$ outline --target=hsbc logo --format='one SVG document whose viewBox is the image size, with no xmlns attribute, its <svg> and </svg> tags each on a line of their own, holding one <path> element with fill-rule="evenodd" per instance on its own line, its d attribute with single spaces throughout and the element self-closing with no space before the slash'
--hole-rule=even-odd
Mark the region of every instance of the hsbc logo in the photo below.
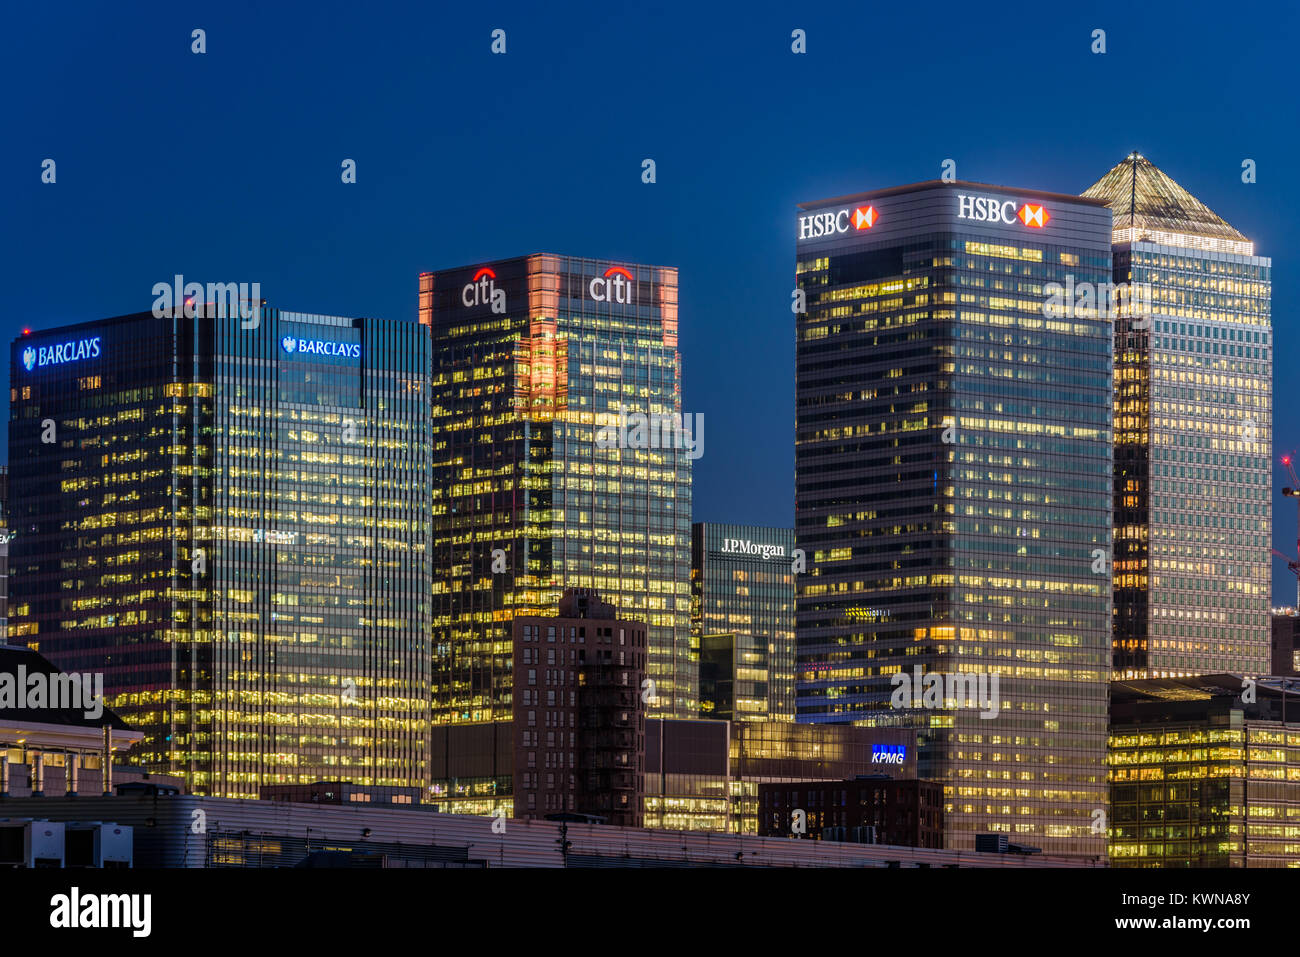
<svg viewBox="0 0 1300 957">
<path fill-rule="evenodd" d="M 799 239 L 819 238 L 847 232 L 851 229 L 860 231 L 873 227 L 879 217 L 879 213 L 871 206 L 863 206 L 851 209 L 843 209 L 833 212 L 818 213 L 799 217 Z"/>
<path fill-rule="evenodd" d="M 634 301 L 635 281 L 630 272 L 624 268 L 615 266 L 606 270 L 602 277 L 594 277 L 589 284 L 589 293 L 592 300 L 600 302 L 614 302 L 622 304 L 630 304 Z"/>
<path fill-rule="evenodd" d="M 1019 220 L 1024 226 L 1032 228 L 1042 228 L 1051 218 L 1047 210 L 1041 205 L 1027 203 L 1020 205 L 1018 209 L 1015 201 L 1004 201 L 994 197 L 958 195 L 959 207 L 958 218 L 981 222 L 1003 223 L 1013 225 Z"/>
<path fill-rule="evenodd" d="M 471 282 L 462 288 L 462 303 L 467 308 L 489 304 L 493 313 L 503 314 L 506 310 L 506 299 L 504 291 L 495 287 L 496 274 L 491 268 L 483 267 L 476 272 Z"/>
<path fill-rule="evenodd" d="M 1045 208 L 1040 205 L 1023 204 L 1018 212 L 1018 217 L 1024 225 L 1033 228 L 1042 228 L 1050 218 Z"/>
</svg>

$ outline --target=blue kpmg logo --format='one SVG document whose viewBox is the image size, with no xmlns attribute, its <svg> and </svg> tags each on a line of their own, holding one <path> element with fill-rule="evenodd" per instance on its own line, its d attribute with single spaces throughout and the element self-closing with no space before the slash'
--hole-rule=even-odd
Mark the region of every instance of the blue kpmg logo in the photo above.
<svg viewBox="0 0 1300 957">
<path fill-rule="evenodd" d="M 101 337 L 96 336 L 47 346 L 27 346 L 22 350 L 21 359 L 24 368 L 28 371 L 53 365 L 61 365 L 81 360 L 98 358 L 101 354 Z"/>
<path fill-rule="evenodd" d="M 882 763 L 900 765 L 906 761 L 906 746 L 900 745 L 873 745 L 871 764 Z"/>
<path fill-rule="evenodd" d="M 313 355 L 359 359 L 361 355 L 361 343 L 350 343 L 325 340 L 303 338 L 290 335 L 281 338 L 281 347 L 286 354 Z"/>
</svg>

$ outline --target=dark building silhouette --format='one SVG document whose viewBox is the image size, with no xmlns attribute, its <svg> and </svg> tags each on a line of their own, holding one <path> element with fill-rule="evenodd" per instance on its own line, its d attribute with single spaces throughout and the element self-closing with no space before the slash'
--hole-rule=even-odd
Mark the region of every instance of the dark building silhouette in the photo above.
<svg viewBox="0 0 1300 957">
<path fill-rule="evenodd" d="M 525 617 L 513 619 L 513 645 L 515 668 L 513 718 L 514 740 L 514 817 L 532 819 L 563 812 L 595 815 L 614 825 L 638 827 L 643 821 L 645 758 L 645 718 L 641 692 L 646 670 L 647 641 L 645 624 L 617 618 L 614 606 L 602 601 L 594 590 L 565 589 L 557 618 Z"/>
<path fill-rule="evenodd" d="M 1278 676 L 1293 676 L 1298 674 L 1295 654 L 1296 648 L 1297 630 L 1300 626 L 1300 616 L 1292 609 L 1280 609 L 1273 612 L 1271 620 L 1271 665 L 1270 674 Z"/>
<path fill-rule="evenodd" d="M 771 782 L 759 785 L 759 835 L 764 836 L 791 836 L 794 811 L 801 810 L 805 813 L 801 837 L 819 840 L 837 840 L 941 849 L 943 845 L 943 787 L 939 782 L 892 779 L 884 774 L 840 781 Z"/>
</svg>

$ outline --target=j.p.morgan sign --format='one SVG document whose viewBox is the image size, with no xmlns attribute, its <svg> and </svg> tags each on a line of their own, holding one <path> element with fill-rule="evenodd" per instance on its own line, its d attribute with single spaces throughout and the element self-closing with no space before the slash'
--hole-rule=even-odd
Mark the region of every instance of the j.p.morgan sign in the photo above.
<svg viewBox="0 0 1300 957">
<path fill-rule="evenodd" d="M 760 557 L 765 561 L 772 557 L 785 557 L 785 545 L 755 542 L 747 539 L 724 538 L 721 553 L 728 555 L 750 555 Z"/>
</svg>

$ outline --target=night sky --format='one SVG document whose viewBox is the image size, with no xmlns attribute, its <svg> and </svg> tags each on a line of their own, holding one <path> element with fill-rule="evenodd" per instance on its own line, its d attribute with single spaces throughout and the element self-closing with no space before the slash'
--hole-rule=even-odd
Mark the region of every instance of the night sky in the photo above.
<svg viewBox="0 0 1300 957">
<path fill-rule="evenodd" d="M 1300 155 L 1293 46 L 1300 24 L 1295 5 L 1212 3 L 1001 4 L 885 3 L 605 4 L 304 4 L 296 14 L 266 3 L 129 3 L 96 8 L 78 4 L 8 4 L 1 13 L 0 269 L 4 334 L 150 309 L 152 285 L 180 273 L 193 282 L 258 282 L 271 305 L 298 311 L 416 319 L 417 272 L 541 251 L 680 267 L 686 411 L 705 413 L 705 456 L 695 464 L 696 520 L 792 524 L 794 203 L 939 177 L 942 161 L 955 158 L 959 179 L 1078 193 L 1135 148 L 1250 238 L 1274 263 L 1276 453 L 1300 447 L 1300 402 L 1290 395 L 1289 368 L 1300 347 L 1291 319 L 1300 300 L 1291 251 L 1300 246 L 1300 205 L 1292 169 Z M 1276 471 L 1275 547 L 1294 554 L 1295 501 L 1279 496 L 1286 475 Z M 1280 560 L 1274 570 L 1276 601 L 1294 602 L 1295 583 Z M 506 55 L 490 53 L 493 29 L 506 30 Z M 807 31 L 807 54 L 791 53 L 793 29 Z M 657 183 L 641 183 L 642 159 L 656 160 Z M 191 54 L 193 29 L 206 30 L 207 53 Z M 340 182 L 345 158 L 357 161 L 357 184 Z M 1256 160 L 1258 182 L 1241 183 L 1243 159 Z M 1106 30 L 1106 54 L 1091 53 L 1093 29 Z M 56 184 L 41 183 L 43 159 L 56 160 Z"/>
</svg>

